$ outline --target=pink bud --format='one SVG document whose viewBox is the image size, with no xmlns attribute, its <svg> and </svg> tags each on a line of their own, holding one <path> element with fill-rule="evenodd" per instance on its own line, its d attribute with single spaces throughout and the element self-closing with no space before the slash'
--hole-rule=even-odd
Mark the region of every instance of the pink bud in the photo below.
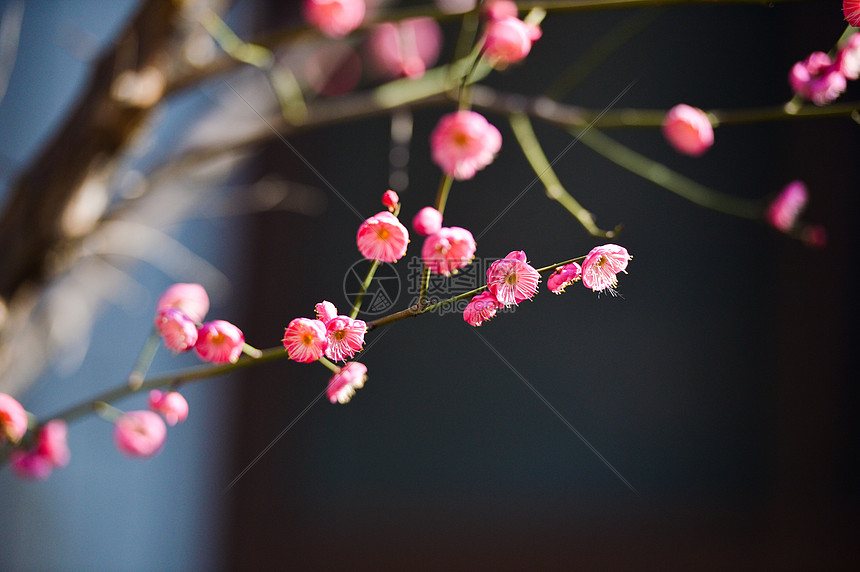
<svg viewBox="0 0 860 572">
<path fill-rule="evenodd" d="M 13 443 L 18 443 L 27 431 L 28 423 L 27 413 L 18 401 L 9 395 L 0 392 L 0 445 L 6 439 Z"/>
<path fill-rule="evenodd" d="M 176 308 L 168 308 L 158 313 L 155 320 L 155 325 L 159 332 L 163 340 L 166 347 L 176 353 L 187 351 L 194 347 L 198 339 L 198 330 L 196 324 L 180 310 Z"/>
<path fill-rule="evenodd" d="M 366 8 L 364 0 L 305 0 L 303 7 L 304 15 L 307 21 L 318 28 L 329 37 L 338 38 L 345 36 L 360 26 L 365 16 Z"/>
<path fill-rule="evenodd" d="M 706 114 L 700 109 L 683 104 L 678 104 L 669 111 L 663 121 L 663 133 L 668 142 L 679 152 L 691 156 L 699 156 L 706 152 L 714 143 L 714 134 L 712 126 Z"/>
<path fill-rule="evenodd" d="M 334 304 L 328 301 L 324 301 L 315 305 L 317 319 L 326 324 L 338 315 L 337 310 Z"/>
<path fill-rule="evenodd" d="M 431 147 L 433 159 L 445 173 L 459 180 L 472 179 L 477 172 L 491 163 L 502 146 L 502 138 L 500 132 L 479 113 L 467 110 L 461 110 L 442 117 L 431 135 Z"/>
<path fill-rule="evenodd" d="M 532 46 L 533 40 L 540 37 L 539 28 L 531 27 L 521 20 L 515 17 L 506 17 L 496 20 L 491 20 L 487 25 L 485 43 L 485 53 L 490 63 L 506 65 L 517 62 L 525 58 L 528 54 Z"/>
<path fill-rule="evenodd" d="M 192 283 L 178 283 L 169 287 L 162 295 L 157 302 L 156 307 L 156 315 L 169 308 L 175 308 L 181 311 L 189 318 L 196 323 L 201 323 L 209 309 L 209 298 L 204 288 L 200 284 Z"/>
<path fill-rule="evenodd" d="M 173 426 L 183 421 L 187 418 L 189 411 L 189 406 L 186 399 L 180 393 L 173 391 L 165 393 L 159 390 L 152 390 L 149 395 L 149 407 L 154 411 L 161 414 L 164 418 L 168 425 Z"/>
<path fill-rule="evenodd" d="M 424 207 L 413 217 L 412 225 L 415 231 L 419 234 L 425 236 L 433 234 L 439 231 L 442 225 L 443 217 L 441 213 L 436 209 L 432 207 Z"/>
<path fill-rule="evenodd" d="M 226 321 L 220 320 L 204 323 L 198 332 L 198 339 L 194 348 L 199 357 L 205 361 L 216 363 L 235 363 L 242 353 L 245 340 L 242 331 L 234 325 Z"/>
<path fill-rule="evenodd" d="M 129 457 L 148 457 L 157 453 L 161 448 L 166 438 L 167 428 L 161 417 L 152 411 L 140 410 L 125 413 L 115 420 L 114 442 L 120 452 Z"/>
<path fill-rule="evenodd" d="M 581 268 L 578 263 L 574 262 L 558 268 L 555 271 L 547 280 L 547 286 L 550 291 L 557 294 L 564 292 L 565 287 L 581 278 Z"/>
<path fill-rule="evenodd" d="M 390 212 L 393 212 L 397 206 L 399 202 L 399 196 L 395 191 L 391 190 L 387 190 L 382 197 L 382 204 L 387 207 Z"/>
</svg>

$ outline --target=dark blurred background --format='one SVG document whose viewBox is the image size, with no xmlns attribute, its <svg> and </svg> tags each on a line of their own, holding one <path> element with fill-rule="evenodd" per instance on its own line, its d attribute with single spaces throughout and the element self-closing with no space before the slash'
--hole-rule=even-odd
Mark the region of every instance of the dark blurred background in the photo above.
<svg viewBox="0 0 860 572">
<path fill-rule="evenodd" d="M 634 257 L 615 297 L 598 296 L 576 284 L 554 297 L 543 287 L 536 298 L 474 330 L 457 314 L 423 316 L 373 331 L 362 359 L 370 379 L 347 406 L 317 400 L 329 377 L 322 367 L 280 361 L 192 388 L 190 420 L 172 431 L 163 454 L 145 464 L 160 488 L 137 504 L 148 525 L 133 535 L 121 534 L 123 520 L 139 518 L 133 506 L 121 519 L 111 506 L 89 505 L 85 520 L 103 523 L 93 534 L 77 533 L 78 547 L 102 559 L 31 555 L 42 521 L 63 518 L 17 508 L 28 529 L 4 525 L 0 567 L 49 569 L 330 569 L 654 569 L 849 569 L 858 563 L 857 388 L 850 353 L 856 345 L 854 279 L 857 244 L 858 126 L 847 117 L 719 127 L 714 148 L 698 160 L 674 154 L 657 129 L 607 131 L 621 142 L 712 188 L 749 200 L 766 197 L 796 178 L 807 182 L 812 197 L 804 219 L 827 227 L 828 247 L 816 251 L 763 225 L 700 208 L 617 167 L 579 143 L 572 146 L 554 166 L 565 187 L 606 226 L 625 225 L 617 239 Z M 634 81 L 616 107 L 667 109 L 680 102 L 707 109 L 780 105 L 791 97 L 786 78 L 790 66 L 813 51 L 830 49 L 844 29 L 839 2 L 797 2 L 763 6 L 677 6 L 662 10 L 550 13 L 529 59 L 485 80 L 500 90 L 538 96 L 577 56 L 631 16 L 654 20 L 563 99 L 566 103 L 600 109 Z M 353 243 L 359 220 L 288 147 L 275 140 L 228 181 L 232 188 L 272 175 L 321 191 L 327 206 L 316 216 L 278 210 L 185 226 L 178 236 L 222 268 L 231 281 L 232 295 L 213 309 L 242 327 L 249 342 L 259 347 L 276 346 L 286 324 L 326 298 L 345 311 L 344 274 L 360 257 Z M 471 181 L 454 183 L 444 222 L 482 233 L 476 255 L 490 260 L 523 249 L 536 267 L 584 254 L 598 243 L 536 185 L 499 221 L 487 227 L 535 178 L 503 117 L 487 115 L 503 134 L 504 146 L 493 164 Z M 290 142 L 362 215 L 373 215 L 388 184 L 389 118 L 382 117 L 323 128 L 291 137 Z M 429 158 L 428 133 L 451 105 L 416 109 L 407 187 L 400 192 L 405 222 L 434 199 L 440 174 Z M 238 2 L 237 26 L 245 33 L 296 19 L 295 6 Z M 100 471 L 72 426 L 73 464 L 26 494 L 27 503 L 67 479 Z M 536 122 L 536 132 L 551 160 L 569 144 L 572 135 Z M 136 488 L 116 491 L 116 498 L 147 493 L 135 461 L 117 460 L 114 478 L 128 474 Z M 633 492 L 550 410 L 529 383 L 634 486 Z M 410 269 L 406 258 L 396 265 L 403 287 L 395 309 L 407 306 Z M 17 483 L 3 470 L 1 494 L 35 485 Z M 157 296 L 167 277 L 140 280 Z M 194 418 L 205 407 L 219 413 L 204 426 Z M 92 376 L 100 371 L 91 350 L 82 367 Z M 456 25 L 444 27 L 447 50 L 454 43 Z M 842 100 L 857 101 L 860 90 L 852 84 Z M 122 379 L 130 358 L 106 377 Z M 421 239 L 414 235 L 407 258 L 419 252 Z M 156 366 L 168 371 L 176 365 L 163 355 Z M 184 454 L 170 457 L 175 434 Z M 143 333 L 127 343 L 131 357 Z"/>
</svg>

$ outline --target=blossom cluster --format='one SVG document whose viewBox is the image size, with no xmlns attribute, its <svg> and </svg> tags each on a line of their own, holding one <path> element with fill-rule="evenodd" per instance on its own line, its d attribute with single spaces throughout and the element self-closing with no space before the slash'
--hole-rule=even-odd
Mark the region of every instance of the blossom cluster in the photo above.
<svg viewBox="0 0 860 572">
<path fill-rule="evenodd" d="M 518 304 L 523 301 L 532 298 L 537 292 L 540 276 L 537 270 L 528 264 L 526 254 L 522 251 L 513 251 L 504 258 L 493 263 L 487 271 L 487 290 L 474 296 L 464 310 L 463 319 L 472 326 L 479 326 L 496 315 L 498 309 Z M 560 294 L 570 284 L 581 279 L 584 285 L 596 292 L 607 290 L 612 293 L 617 285 L 617 273 L 625 272 L 631 256 L 625 248 L 612 244 L 594 247 L 584 258 L 581 266 L 576 261 L 557 267 L 547 281 L 547 286 L 552 293 Z"/>
<path fill-rule="evenodd" d="M 839 97 L 847 89 L 847 80 L 856 80 L 860 75 L 860 35 L 855 33 L 838 49 L 833 57 L 824 52 L 818 51 L 812 53 L 804 60 L 796 63 L 791 69 L 789 75 L 789 82 L 796 95 L 820 106 L 830 103 Z M 855 12 L 860 9 L 855 6 Z"/>
</svg>

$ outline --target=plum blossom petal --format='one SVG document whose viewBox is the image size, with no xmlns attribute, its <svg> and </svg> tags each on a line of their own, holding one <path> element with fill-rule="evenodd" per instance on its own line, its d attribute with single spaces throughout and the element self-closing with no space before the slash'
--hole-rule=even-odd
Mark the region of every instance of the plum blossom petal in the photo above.
<svg viewBox="0 0 860 572">
<path fill-rule="evenodd" d="M 540 279 L 539 273 L 527 263 L 524 251 L 512 251 L 504 259 L 493 262 L 487 272 L 487 283 L 488 289 L 502 305 L 507 306 L 519 303 L 534 296 Z"/>
<path fill-rule="evenodd" d="M 303 363 L 308 363 L 318 360 L 324 353 L 328 346 L 327 330 L 325 324 L 320 320 L 314 320 L 306 318 L 295 318 L 289 323 L 282 341 L 290 359 Z"/>
<path fill-rule="evenodd" d="M 479 170 L 490 164 L 501 148 L 502 140 L 500 132 L 481 115 L 473 111 L 461 110 L 442 117 L 431 135 L 431 147 L 433 159 L 445 173 L 459 180 L 472 179 Z"/>
<path fill-rule="evenodd" d="M 591 250 L 582 263 L 582 280 L 584 285 L 596 292 L 608 289 L 613 290 L 617 285 L 617 273 L 625 272 L 629 261 L 632 257 L 625 248 L 614 244 L 601 245 Z"/>
<path fill-rule="evenodd" d="M 382 262 L 396 262 L 405 254 L 409 240 L 408 231 L 392 213 L 383 211 L 364 221 L 359 227 L 357 235 L 357 244 L 361 253 L 365 258 Z"/>
<path fill-rule="evenodd" d="M 472 298 L 466 307 L 463 314 L 464 320 L 471 325 L 476 327 L 495 316 L 499 308 L 503 307 L 491 292 L 482 292 Z"/>
<path fill-rule="evenodd" d="M 363 364 L 359 362 L 348 362 L 341 368 L 339 373 L 334 374 L 330 380 L 327 389 L 327 395 L 331 403 L 337 402 L 341 404 L 348 403 L 355 393 L 356 389 L 363 387 L 367 377 L 367 367 Z"/>
<path fill-rule="evenodd" d="M 167 429 L 165 423 L 159 415 L 154 412 L 146 410 L 140 410 L 124 413 L 115 420 L 114 442 L 120 452 L 129 457 L 148 457 L 157 453 L 163 445 L 166 437 Z"/>
</svg>

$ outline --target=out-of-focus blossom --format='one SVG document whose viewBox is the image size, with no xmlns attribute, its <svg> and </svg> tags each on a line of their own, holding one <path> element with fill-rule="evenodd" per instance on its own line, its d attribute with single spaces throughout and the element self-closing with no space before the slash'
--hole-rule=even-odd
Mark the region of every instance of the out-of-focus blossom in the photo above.
<svg viewBox="0 0 860 572">
<path fill-rule="evenodd" d="M 860 34 L 856 33 L 850 37 L 848 41 L 839 51 L 836 58 L 836 63 L 840 72 L 848 79 L 855 80 L 860 76 Z"/>
<path fill-rule="evenodd" d="M 22 479 L 43 481 L 47 479 L 53 471 L 54 467 L 46 458 L 34 451 L 27 451 L 15 450 L 10 455 L 10 464 L 15 475 Z"/>
<path fill-rule="evenodd" d="M 499 20 L 508 17 L 516 17 L 518 14 L 518 9 L 516 3 L 511 0 L 491 0 L 483 4 L 482 15 L 489 20 Z"/>
<path fill-rule="evenodd" d="M 483 322 L 487 321 L 496 315 L 497 310 L 502 306 L 492 293 L 488 292 L 482 292 L 472 298 L 464 310 L 463 317 L 466 322 L 473 326 L 480 326 Z"/>
<path fill-rule="evenodd" d="M 312 90 L 321 95 L 331 97 L 345 94 L 353 91 L 360 81 L 362 73 L 362 62 L 360 56 L 352 46 L 346 43 L 339 42 L 320 46 L 305 59 L 302 69 L 304 80 Z"/>
<path fill-rule="evenodd" d="M 432 157 L 445 173 L 459 180 L 470 179 L 480 170 L 490 164 L 501 148 L 502 140 L 500 132 L 479 113 L 467 110 L 461 110 L 442 117 L 431 135 L 431 143 Z"/>
<path fill-rule="evenodd" d="M 422 260 L 432 273 L 441 274 L 448 276 L 471 263 L 476 249 L 476 243 L 471 233 L 467 230 L 460 227 L 444 227 L 425 239 L 422 249 Z"/>
<path fill-rule="evenodd" d="M 371 31 L 368 39 L 367 52 L 371 65 L 382 75 L 390 78 L 403 76 L 417 79 L 437 61 L 442 43 L 442 32 L 435 19 L 427 17 L 403 19 L 399 23 L 388 22 L 377 25 Z"/>
<path fill-rule="evenodd" d="M 304 17 L 310 24 L 316 27 L 329 37 L 338 38 L 345 36 L 360 26 L 365 16 L 366 9 L 365 0 L 305 0 L 303 6 Z"/>
<path fill-rule="evenodd" d="M 181 422 L 185 421 L 189 413 L 189 406 L 187 400 L 180 393 L 175 391 L 165 392 L 155 389 L 150 392 L 148 403 L 150 408 L 154 411 L 162 415 L 168 425 L 173 426 Z"/>
<path fill-rule="evenodd" d="M 386 211 L 382 211 L 364 221 L 358 229 L 357 238 L 357 245 L 364 258 L 385 262 L 396 262 L 405 254 L 409 240 L 408 231 L 393 214 Z"/>
<path fill-rule="evenodd" d="M 337 402 L 341 404 L 348 403 L 355 393 L 356 389 L 363 387 L 367 377 L 367 367 L 363 364 L 359 362 L 348 362 L 341 368 L 339 373 L 334 374 L 330 380 L 327 389 L 327 395 L 331 403 Z"/>
<path fill-rule="evenodd" d="M 68 428 L 65 421 L 58 419 L 47 421 L 38 431 L 35 452 L 49 462 L 52 467 L 57 468 L 65 467 L 69 463 L 71 455 L 67 442 Z"/>
<path fill-rule="evenodd" d="M 198 339 L 198 328 L 194 321 L 187 316 L 184 312 L 176 308 L 170 308 L 160 311 L 155 319 L 155 325 L 164 342 L 166 347 L 176 353 L 187 351 L 194 347 Z"/>
<path fill-rule="evenodd" d="M 184 313 L 187 317 L 196 323 L 201 323 L 209 309 L 209 298 L 205 290 L 202 285 L 194 283 L 178 283 L 169 287 L 162 295 L 156 303 L 156 315 L 167 309 L 174 308 L 179 310 Z"/>
<path fill-rule="evenodd" d="M 662 127 L 663 133 L 668 142 L 679 152 L 691 156 L 699 156 L 706 152 L 714 143 L 714 134 L 712 126 L 705 113 L 700 109 L 684 104 L 677 104 L 665 116 Z"/>
<path fill-rule="evenodd" d="M 148 457 L 157 453 L 163 445 L 166 437 L 167 429 L 165 423 L 159 415 L 154 412 L 146 410 L 139 410 L 125 413 L 121 415 L 114 421 L 115 425 L 114 438 L 115 444 L 119 451 L 127 456 L 134 457 Z"/>
<path fill-rule="evenodd" d="M 27 414 L 22 405 L 14 398 L 4 393 L 0 393 L 0 445 L 7 439 L 13 443 L 18 443 L 27 430 L 28 424 L 28 419 Z"/>
<path fill-rule="evenodd" d="M 827 104 L 838 98 L 847 86 L 847 82 L 838 65 L 837 66 L 825 52 L 813 52 L 806 60 L 796 63 L 792 68 L 789 75 L 789 81 L 792 88 L 798 96 L 802 97 L 820 106 Z"/>
<path fill-rule="evenodd" d="M 289 323 L 282 341 L 290 359 L 304 363 L 316 361 L 323 355 L 328 346 L 327 331 L 325 324 L 321 321 L 304 318 L 295 318 Z"/>
<path fill-rule="evenodd" d="M 540 29 L 536 26 L 531 26 L 515 17 L 505 17 L 487 22 L 484 49 L 485 55 L 490 63 L 498 67 L 518 62 L 526 57 L 530 51 L 533 42 L 537 40 L 541 34 Z"/>
<path fill-rule="evenodd" d="M 198 333 L 198 339 L 194 349 L 201 359 L 214 363 L 235 363 L 243 352 L 245 340 L 242 331 L 234 325 L 224 320 L 216 320 L 203 324 Z"/>
<path fill-rule="evenodd" d="M 575 262 L 557 268 L 547 280 L 547 285 L 550 291 L 556 294 L 562 293 L 569 284 L 580 279 L 582 273 L 580 265 Z"/>
<path fill-rule="evenodd" d="M 800 181 L 793 181 L 786 186 L 769 205 L 766 212 L 766 218 L 769 224 L 784 232 L 789 232 L 795 225 L 797 218 L 804 208 L 808 200 L 808 194 L 806 186 Z"/>
<path fill-rule="evenodd" d="M 582 280 L 584 285 L 596 292 L 608 289 L 614 289 L 617 285 L 617 274 L 625 271 L 631 257 L 625 248 L 614 244 L 601 245 L 591 250 L 582 263 Z"/>
<path fill-rule="evenodd" d="M 507 306 L 519 303 L 534 296 L 540 279 L 539 273 L 531 266 L 527 262 L 526 254 L 522 251 L 512 251 L 504 259 L 493 262 L 487 272 L 487 283 L 488 289 L 501 305 Z"/>
<path fill-rule="evenodd" d="M 442 226 L 443 216 L 437 209 L 428 206 L 421 209 L 414 217 L 412 223 L 413 229 L 418 233 L 424 236 L 430 235 L 439 231 Z"/>
</svg>

